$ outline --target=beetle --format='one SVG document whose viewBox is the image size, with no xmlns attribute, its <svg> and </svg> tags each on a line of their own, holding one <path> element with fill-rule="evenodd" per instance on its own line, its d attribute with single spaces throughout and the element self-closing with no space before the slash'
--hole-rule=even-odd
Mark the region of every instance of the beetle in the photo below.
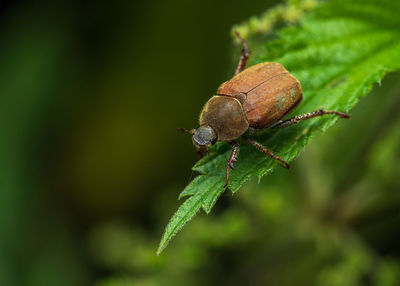
<svg viewBox="0 0 400 286">
<path fill-rule="evenodd" d="M 271 158 L 280 161 L 282 166 L 289 169 L 290 165 L 283 159 L 272 152 L 261 144 L 246 136 L 249 132 L 267 128 L 286 127 L 311 118 L 331 114 L 344 118 L 350 118 L 349 114 L 342 112 L 321 109 L 284 120 L 282 118 L 296 108 L 302 99 L 302 89 L 299 81 L 280 64 L 275 62 L 265 62 L 257 64 L 245 69 L 246 62 L 250 55 L 247 43 L 237 31 L 236 35 L 241 43 L 242 47 L 241 55 L 233 78 L 220 85 L 215 96 L 211 97 L 204 106 L 200 114 L 199 121 L 200 127 L 191 130 L 181 129 L 178 130 L 191 134 L 193 142 L 201 158 L 204 154 L 204 150 L 208 155 L 208 147 L 219 141 L 227 142 L 233 147 L 227 163 L 225 188 L 229 182 L 230 169 L 234 169 L 234 164 L 237 160 L 239 149 L 238 138 L 243 139 Z"/>
</svg>

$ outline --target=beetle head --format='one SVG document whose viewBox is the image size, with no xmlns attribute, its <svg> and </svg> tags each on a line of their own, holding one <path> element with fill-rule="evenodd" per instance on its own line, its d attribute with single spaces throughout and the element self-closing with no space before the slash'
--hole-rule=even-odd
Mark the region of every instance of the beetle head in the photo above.
<svg viewBox="0 0 400 286">
<path fill-rule="evenodd" d="M 215 144 L 217 138 L 216 134 L 213 129 L 209 126 L 207 125 L 203 125 L 198 128 L 194 131 L 192 139 L 195 144 L 200 147 L 207 146 Z"/>
<path fill-rule="evenodd" d="M 196 129 L 188 130 L 182 128 L 178 128 L 178 131 L 184 132 L 189 134 L 192 135 L 192 140 L 198 150 L 202 149 L 203 146 L 208 151 L 208 147 L 215 144 L 217 140 L 217 137 L 215 132 L 211 127 L 207 125 L 203 125 Z"/>
</svg>

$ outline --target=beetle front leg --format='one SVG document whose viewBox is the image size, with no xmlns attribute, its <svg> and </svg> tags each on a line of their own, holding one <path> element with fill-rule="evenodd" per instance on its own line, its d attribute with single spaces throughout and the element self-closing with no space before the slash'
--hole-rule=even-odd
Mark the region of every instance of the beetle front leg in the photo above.
<svg viewBox="0 0 400 286">
<path fill-rule="evenodd" d="M 235 32 L 236 35 L 240 42 L 241 42 L 242 46 L 241 56 L 240 56 L 238 65 L 235 72 L 235 75 L 239 74 L 244 69 L 248 58 L 250 54 L 249 49 L 248 51 L 248 46 L 246 42 L 241 36 L 238 32 Z"/>
<path fill-rule="evenodd" d="M 312 112 L 296 116 L 292 118 L 285 120 L 281 120 L 277 122 L 271 126 L 269 127 L 277 127 L 281 128 L 289 126 L 297 123 L 301 121 L 316 117 L 321 116 L 328 114 L 333 114 L 339 116 L 343 118 L 350 118 L 350 115 L 346 113 L 342 112 L 327 110 L 319 109 L 319 110 Z"/>
<path fill-rule="evenodd" d="M 279 157 L 274 154 L 269 150 L 261 144 L 252 139 L 246 138 L 242 138 L 244 139 L 251 144 L 257 148 L 257 149 L 273 159 L 276 160 L 277 160 L 284 164 L 282 165 L 281 166 L 285 168 L 290 169 L 290 165 L 283 159 Z"/>
<path fill-rule="evenodd" d="M 198 157 L 197 161 L 201 160 L 205 155 L 209 155 L 209 150 L 207 146 L 204 148 L 203 148 L 199 146 L 195 145 L 197 151 Z"/>
<path fill-rule="evenodd" d="M 230 142 L 230 143 L 232 147 L 232 150 L 229 158 L 227 162 L 226 177 L 226 182 L 224 186 L 224 188 L 228 186 L 229 180 L 230 169 L 234 169 L 234 164 L 237 160 L 237 158 L 239 150 L 239 144 L 235 141 Z"/>
</svg>

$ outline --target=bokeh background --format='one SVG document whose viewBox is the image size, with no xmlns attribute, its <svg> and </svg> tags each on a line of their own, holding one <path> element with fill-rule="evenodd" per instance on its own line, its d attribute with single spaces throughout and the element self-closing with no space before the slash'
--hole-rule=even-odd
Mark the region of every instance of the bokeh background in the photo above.
<svg viewBox="0 0 400 286">
<path fill-rule="evenodd" d="M 221 83 L 232 75 L 238 47 L 233 45 L 230 36 L 231 26 L 261 13 L 279 1 L 184 1 L 180 0 L 130 1 L 3 1 L 0 8 L 0 285 L 318 285 L 378 285 L 383 286 L 400 285 L 400 164 L 400 73 L 391 74 L 355 107 L 350 121 L 341 121 L 327 132 L 316 136 L 295 162 L 291 171 L 277 170 L 259 182 L 251 181 L 234 197 L 226 191 L 210 215 L 200 214 L 176 237 L 160 257 L 154 255 L 163 230 L 178 205 L 177 196 L 194 175 L 190 169 L 197 156 L 188 136 L 177 132 L 176 127 L 192 128 L 196 126 L 200 108 Z"/>
</svg>

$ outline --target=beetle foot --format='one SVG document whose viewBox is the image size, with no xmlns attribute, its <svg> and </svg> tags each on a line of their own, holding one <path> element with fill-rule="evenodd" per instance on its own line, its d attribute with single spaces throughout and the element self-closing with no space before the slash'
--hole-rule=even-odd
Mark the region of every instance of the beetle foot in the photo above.
<svg viewBox="0 0 400 286">
<path fill-rule="evenodd" d="M 237 160 L 237 158 L 239 150 L 239 144 L 235 141 L 231 141 L 232 151 L 229 158 L 227 163 L 226 176 L 226 182 L 224 186 L 225 189 L 228 186 L 229 180 L 230 169 L 234 170 L 234 164 Z"/>
<path fill-rule="evenodd" d="M 286 161 L 278 157 L 277 157 L 273 159 L 278 160 L 282 163 L 281 166 L 282 167 L 288 169 L 292 168 L 291 167 Z"/>
<path fill-rule="evenodd" d="M 351 117 L 350 114 L 342 112 L 336 111 L 325 110 L 324 112 L 323 110 L 324 114 L 334 114 L 340 117 L 345 118 L 347 119 Z"/>
</svg>

